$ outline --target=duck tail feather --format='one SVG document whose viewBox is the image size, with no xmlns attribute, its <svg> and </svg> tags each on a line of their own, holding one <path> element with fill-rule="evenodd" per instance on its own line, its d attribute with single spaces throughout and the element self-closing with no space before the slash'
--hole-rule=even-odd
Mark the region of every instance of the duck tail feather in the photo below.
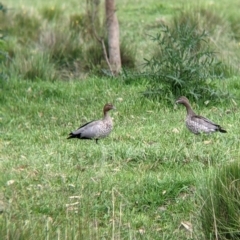
<svg viewBox="0 0 240 240">
<path fill-rule="evenodd" d="M 227 131 L 221 128 L 218 130 L 222 133 L 227 133 Z"/>
</svg>

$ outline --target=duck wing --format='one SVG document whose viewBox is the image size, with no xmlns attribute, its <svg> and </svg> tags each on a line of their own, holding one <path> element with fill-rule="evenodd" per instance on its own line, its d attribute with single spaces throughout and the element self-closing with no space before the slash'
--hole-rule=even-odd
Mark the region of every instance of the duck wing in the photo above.
<svg viewBox="0 0 240 240">
<path fill-rule="evenodd" d="M 101 127 L 102 124 L 100 123 L 103 121 L 99 120 L 94 120 L 82 125 L 76 130 L 71 133 L 70 134 L 83 139 L 90 139 L 98 137 Z"/>
<path fill-rule="evenodd" d="M 226 132 L 225 130 L 221 128 L 221 126 L 202 116 L 195 115 L 191 117 L 192 121 L 193 121 L 198 125 L 199 129 L 200 130 L 206 132 L 213 132 L 215 131 Z"/>
<path fill-rule="evenodd" d="M 96 122 L 96 120 L 92 120 L 92 121 L 86 123 L 80 126 L 76 131 L 77 131 L 82 128 L 86 127 L 87 125 L 91 125 L 91 123 Z"/>
</svg>

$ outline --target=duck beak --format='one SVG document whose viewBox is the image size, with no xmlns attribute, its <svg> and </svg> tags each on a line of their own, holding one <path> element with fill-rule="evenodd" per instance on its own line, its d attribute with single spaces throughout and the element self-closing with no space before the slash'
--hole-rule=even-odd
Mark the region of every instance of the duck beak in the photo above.
<svg viewBox="0 0 240 240">
<path fill-rule="evenodd" d="M 177 110 L 178 108 L 179 100 L 178 98 L 175 102 L 174 106 L 174 110 Z"/>
</svg>

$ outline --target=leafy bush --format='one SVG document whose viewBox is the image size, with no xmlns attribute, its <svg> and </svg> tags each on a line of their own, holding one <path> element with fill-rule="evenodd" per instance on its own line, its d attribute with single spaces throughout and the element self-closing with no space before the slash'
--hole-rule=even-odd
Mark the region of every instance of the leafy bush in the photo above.
<svg viewBox="0 0 240 240">
<path fill-rule="evenodd" d="M 52 21 L 56 19 L 59 19 L 62 14 L 63 16 L 63 11 L 57 6 L 55 6 L 50 8 L 48 7 L 43 7 L 40 11 L 41 14 L 43 18 L 49 20 L 47 21 Z"/>
<path fill-rule="evenodd" d="M 240 222 L 239 218 L 240 214 L 240 167 L 239 163 L 235 162 L 223 167 L 215 173 L 207 182 L 202 190 L 201 195 L 202 204 L 201 214 L 202 228 L 207 240 L 208 239 L 240 239 Z"/>
<path fill-rule="evenodd" d="M 145 93 L 145 95 L 150 95 L 155 96 L 160 94 L 165 97 L 173 97 L 175 98 L 180 95 L 191 95 L 197 99 L 201 97 L 209 97 L 215 94 L 215 83 L 208 80 L 216 78 L 215 69 L 217 69 L 220 63 L 215 60 L 214 56 L 214 52 L 209 49 L 207 38 L 207 34 L 205 31 L 199 32 L 196 31 L 195 27 L 188 24 L 175 22 L 174 26 L 170 29 L 167 25 L 162 25 L 160 32 L 156 36 L 151 38 L 156 42 L 158 49 L 157 53 L 149 60 L 145 59 L 146 76 L 148 76 L 150 80 L 150 88 Z"/>
</svg>

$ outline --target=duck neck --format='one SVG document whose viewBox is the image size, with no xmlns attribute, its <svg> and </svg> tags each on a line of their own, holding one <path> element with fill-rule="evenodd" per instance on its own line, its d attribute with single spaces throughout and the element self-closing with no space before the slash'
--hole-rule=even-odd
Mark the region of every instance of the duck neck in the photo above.
<svg viewBox="0 0 240 240">
<path fill-rule="evenodd" d="M 103 119 L 105 119 L 109 118 L 109 116 L 108 111 L 103 111 Z"/>
<path fill-rule="evenodd" d="M 189 114 L 190 116 L 195 115 L 195 114 L 192 109 L 189 103 L 187 102 L 184 103 L 184 104 L 186 108 L 188 116 Z"/>
</svg>

